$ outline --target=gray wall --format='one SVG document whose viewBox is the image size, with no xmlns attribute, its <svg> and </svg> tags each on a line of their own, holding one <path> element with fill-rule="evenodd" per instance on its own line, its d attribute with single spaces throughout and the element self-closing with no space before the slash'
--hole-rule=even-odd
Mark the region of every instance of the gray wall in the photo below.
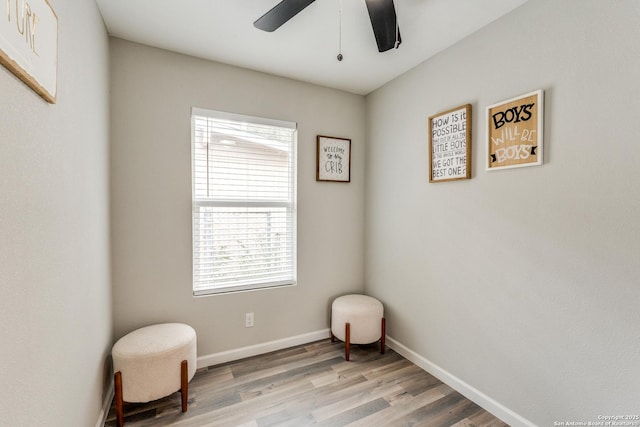
<svg viewBox="0 0 640 427">
<path fill-rule="evenodd" d="M 2 378 L 0 393 L 0 426 L 90 426 L 96 424 L 102 404 L 112 338 L 109 250 L 108 185 L 108 38 L 95 3 L 91 1 L 55 1 L 50 2 L 59 19 L 58 103 L 50 106 L 6 69 L 0 66 L 0 368 Z"/>
<path fill-rule="evenodd" d="M 336 295 L 363 290 L 364 129 L 364 97 L 181 55 L 117 39 L 111 39 L 111 146 L 112 242 L 115 334 L 116 338 L 138 327 L 152 323 L 178 321 L 193 325 L 198 335 L 198 352 L 201 356 L 321 330 L 328 327 L 329 303 Z M 298 285 L 293 287 L 197 298 L 192 297 L 191 233 L 190 110 L 192 106 L 298 122 Z M 352 138 L 352 183 L 315 182 L 315 150 L 317 134 Z M 255 312 L 255 328 L 244 328 L 245 312 Z"/>
<path fill-rule="evenodd" d="M 597 421 L 597 416 L 638 412 L 640 369 L 640 285 L 640 234 L 639 219 L 640 103 L 640 3 L 636 1 L 531 0 L 522 7 L 367 96 L 366 206 L 366 291 L 381 298 L 386 304 L 390 336 L 537 425 L 553 425 L 553 421 Z M 545 91 L 545 165 L 487 173 L 485 169 L 485 106 L 540 88 Z M 473 179 L 432 185 L 428 181 L 427 116 L 467 103 L 473 105 Z"/>
</svg>

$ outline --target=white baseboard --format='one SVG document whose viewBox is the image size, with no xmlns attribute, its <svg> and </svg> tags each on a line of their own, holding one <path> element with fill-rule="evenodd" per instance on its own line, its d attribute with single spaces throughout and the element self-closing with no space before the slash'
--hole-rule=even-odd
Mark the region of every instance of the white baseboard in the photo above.
<svg viewBox="0 0 640 427">
<path fill-rule="evenodd" d="M 102 408 L 98 416 L 96 427 L 102 427 L 105 425 L 106 421 L 111 405 L 114 395 L 114 384 L 113 380 L 111 380 L 106 394 L 104 399 Z"/>
<path fill-rule="evenodd" d="M 387 345 L 392 349 L 421 368 L 437 378 L 469 399 L 511 426 L 532 427 L 536 427 L 536 425 L 493 399 L 465 382 L 397 341 L 387 335 L 386 341 Z"/>
<path fill-rule="evenodd" d="M 249 357 L 267 353 L 278 350 L 308 343 L 331 337 L 328 328 L 304 334 L 273 341 L 212 354 L 201 356 L 197 358 L 197 368 L 199 368 L 216 365 Z"/>
</svg>

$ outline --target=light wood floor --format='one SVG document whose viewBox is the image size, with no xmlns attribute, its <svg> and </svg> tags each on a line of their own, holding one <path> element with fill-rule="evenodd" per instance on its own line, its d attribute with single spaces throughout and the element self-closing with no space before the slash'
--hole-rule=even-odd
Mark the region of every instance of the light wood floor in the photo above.
<svg viewBox="0 0 640 427">
<path fill-rule="evenodd" d="M 342 342 L 331 343 L 329 339 L 238 361 L 198 370 L 189 385 L 189 407 L 186 413 L 180 412 L 180 392 L 163 399 L 145 404 L 125 404 L 125 426 L 233 426 L 252 427 L 275 426 L 361 426 L 366 427 L 411 426 L 501 427 L 505 424 L 435 378 L 390 349 L 381 356 L 378 345 L 352 346 L 350 362 L 345 362 Z M 115 426 L 115 410 L 112 406 L 106 423 L 107 427 Z"/>
</svg>

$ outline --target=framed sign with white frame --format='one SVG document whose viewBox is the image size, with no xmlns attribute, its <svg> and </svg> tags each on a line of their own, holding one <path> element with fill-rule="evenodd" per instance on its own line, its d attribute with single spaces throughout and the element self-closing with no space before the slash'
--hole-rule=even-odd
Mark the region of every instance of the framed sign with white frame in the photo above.
<svg viewBox="0 0 640 427">
<path fill-rule="evenodd" d="M 318 135 L 317 138 L 317 152 L 316 175 L 316 181 L 350 182 L 350 168 L 351 140 L 349 139 Z"/>
<path fill-rule="evenodd" d="M 543 165 L 543 90 L 539 90 L 491 105 L 487 107 L 487 171 L 539 165 Z"/>
<path fill-rule="evenodd" d="M 0 63 L 4 66 L 48 102 L 54 104 L 57 96 L 58 21 L 57 17 L 47 0 L 7 0 L 5 13 L 0 12 Z"/>
<path fill-rule="evenodd" d="M 471 105 L 467 104 L 429 117 L 429 151 L 430 155 L 429 178 L 429 183 L 465 179 L 471 179 Z"/>
</svg>

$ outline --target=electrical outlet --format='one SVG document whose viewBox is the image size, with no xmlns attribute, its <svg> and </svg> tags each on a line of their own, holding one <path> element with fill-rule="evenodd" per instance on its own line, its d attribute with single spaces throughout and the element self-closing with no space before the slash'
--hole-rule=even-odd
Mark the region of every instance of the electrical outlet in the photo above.
<svg viewBox="0 0 640 427">
<path fill-rule="evenodd" d="M 253 327 L 254 325 L 254 313 L 252 312 L 250 313 L 246 313 L 245 316 L 245 326 L 246 328 Z"/>
</svg>

